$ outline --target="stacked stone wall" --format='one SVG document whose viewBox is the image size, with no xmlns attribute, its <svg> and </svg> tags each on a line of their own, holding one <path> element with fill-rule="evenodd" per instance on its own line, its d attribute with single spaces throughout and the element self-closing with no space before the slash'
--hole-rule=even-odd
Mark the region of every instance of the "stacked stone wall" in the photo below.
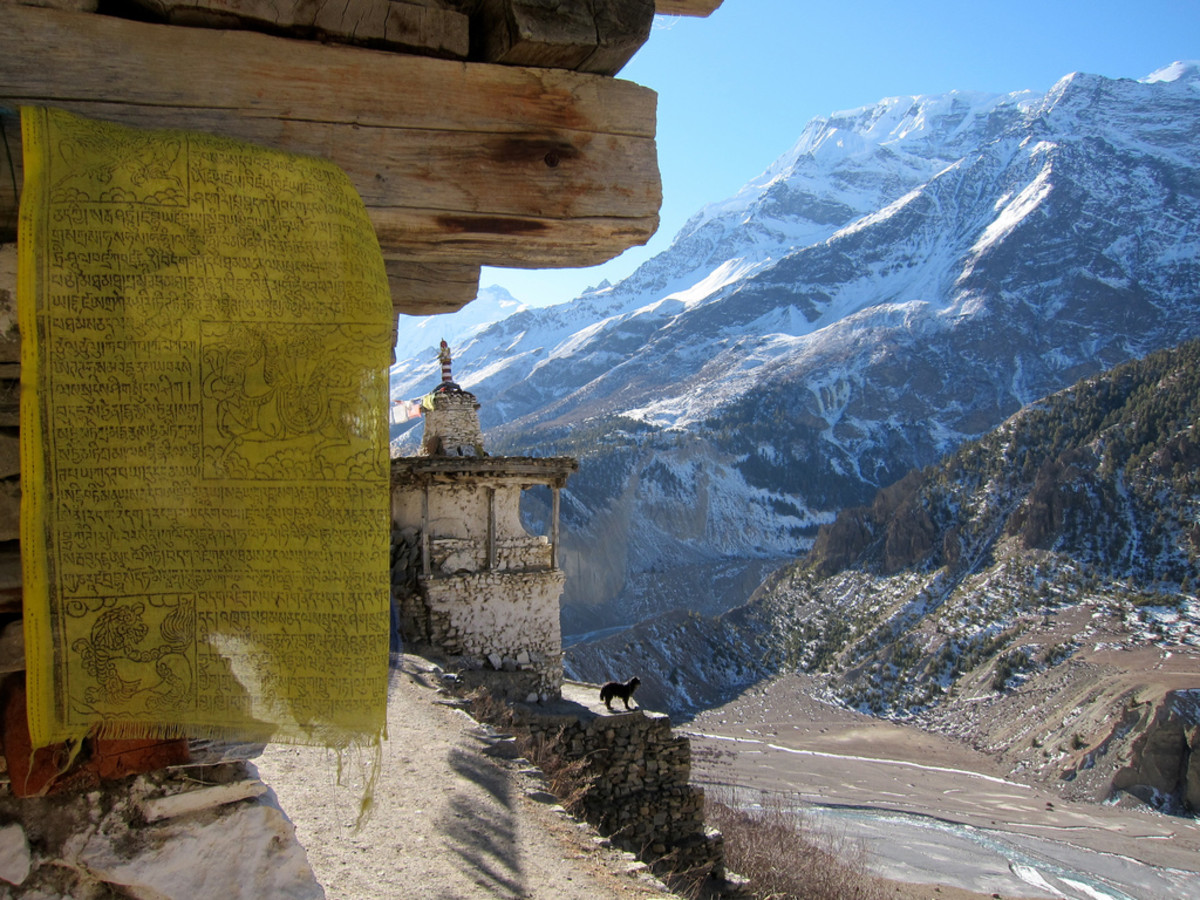
<svg viewBox="0 0 1200 900">
<path fill-rule="evenodd" d="M 598 715 L 588 710 L 571 715 L 544 712 L 535 707 L 518 707 L 516 724 L 542 739 L 556 741 L 564 754 L 573 760 L 586 759 L 593 782 L 583 801 L 584 817 L 620 846 L 650 863 L 661 863 L 675 872 L 708 872 L 723 878 L 723 849 L 720 834 L 705 827 L 703 816 L 704 790 L 690 784 L 690 741 L 673 734 L 668 716 L 641 710 L 613 715 Z"/>
<path fill-rule="evenodd" d="M 477 411 L 479 406 L 473 394 L 459 390 L 435 394 L 433 401 L 434 409 L 426 411 L 421 454 L 427 456 L 465 456 L 482 457 L 486 455 L 483 449 L 483 436 L 479 424 Z"/>
<path fill-rule="evenodd" d="M 455 538 L 437 538 L 430 541 L 430 557 L 431 569 L 445 575 L 452 575 L 464 572 L 479 572 L 488 570 L 488 545 L 486 540 L 478 540 Z M 544 537 L 528 537 L 524 538 L 503 538 L 495 540 L 495 559 L 491 571 L 534 569 L 546 570 L 550 568 L 551 558 L 551 547 Z"/>
<path fill-rule="evenodd" d="M 565 577 L 561 570 L 473 572 L 454 576 L 404 578 L 393 575 L 393 589 L 404 640 L 419 649 L 428 648 L 461 676 L 468 687 L 486 686 L 493 694 L 508 699 L 530 702 L 558 698 L 562 683 L 562 646 L 557 604 Z"/>
</svg>

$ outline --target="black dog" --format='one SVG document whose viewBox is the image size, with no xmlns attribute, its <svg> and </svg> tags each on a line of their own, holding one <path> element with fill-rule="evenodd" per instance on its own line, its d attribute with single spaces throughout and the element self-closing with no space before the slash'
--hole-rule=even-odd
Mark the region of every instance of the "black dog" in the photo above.
<svg viewBox="0 0 1200 900">
<path fill-rule="evenodd" d="M 605 683 L 600 691 L 600 698 L 608 710 L 612 710 L 611 703 L 617 697 L 622 699 L 626 709 L 630 709 L 629 702 L 634 692 L 640 683 L 639 678 L 633 677 L 626 683 L 614 682 Z"/>
</svg>

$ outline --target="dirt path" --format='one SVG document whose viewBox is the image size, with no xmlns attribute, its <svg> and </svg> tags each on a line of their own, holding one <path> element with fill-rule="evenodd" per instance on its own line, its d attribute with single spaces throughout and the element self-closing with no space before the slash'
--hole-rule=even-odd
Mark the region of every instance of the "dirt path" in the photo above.
<svg viewBox="0 0 1200 900">
<path fill-rule="evenodd" d="M 673 897 L 630 856 L 603 846 L 593 829 L 580 826 L 561 812 L 527 764 L 491 756 L 489 734 L 461 711 L 439 703 L 436 671 L 420 657 L 406 656 L 394 677 L 389 699 L 388 732 L 372 816 L 359 832 L 354 828 L 362 791 L 361 773 L 348 765 L 338 786 L 336 756 L 321 749 L 271 745 L 257 762 L 261 778 L 274 789 L 308 853 L 309 861 L 330 900 L 487 900 L 505 898 L 528 900 L 622 900 Z"/>
</svg>

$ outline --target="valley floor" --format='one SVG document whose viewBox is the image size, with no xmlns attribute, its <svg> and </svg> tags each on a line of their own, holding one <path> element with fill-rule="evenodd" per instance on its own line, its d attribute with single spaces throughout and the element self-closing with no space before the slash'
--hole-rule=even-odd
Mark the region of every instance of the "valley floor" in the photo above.
<svg viewBox="0 0 1200 900">
<path fill-rule="evenodd" d="M 1045 785 L 1021 784 L 1009 779 L 994 759 L 952 739 L 840 709 L 814 699 L 815 678 L 790 674 L 746 693 L 726 706 L 703 713 L 683 729 L 693 740 L 693 778 L 714 793 L 732 787 L 741 801 L 753 803 L 762 792 L 795 800 L 812 827 L 831 830 L 864 847 L 871 870 L 892 879 L 1009 897 L 1064 897 L 1073 900 L 1143 900 L 1200 898 L 1200 821 L 1064 799 Z"/>
</svg>

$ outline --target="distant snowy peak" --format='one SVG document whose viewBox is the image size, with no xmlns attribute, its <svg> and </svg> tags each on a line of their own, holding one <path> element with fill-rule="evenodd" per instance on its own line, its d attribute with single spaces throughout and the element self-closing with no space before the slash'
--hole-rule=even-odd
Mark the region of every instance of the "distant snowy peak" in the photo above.
<svg viewBox="0 0 1200 900">
<path fill-rule="evenodd" d="M 838 112 L 809 121 L 795 145 L 731 198 L 705 206 L 681 229 L 678 241 L 720 219 L 732 225 L 765 216 L 769 219 L 791 218 L 796 245 L 825 239 L 850 219 L 898 199 L 895 186 L 902 182 L 910 189 L 979 144 L 982 132 L 994 122 L 994 114 L 999 107 L 1011 107 L 1016 117 L 1042 97 L 1026 90 L 1003 95 L 955 90 L 944 94 L 889 97 L 869 106 Z M 882 176 L 858 191 L 850 191 L 843 173 L 864 168 L 869 158 Z M 790 206 L 779 202 L 786 196 L 792 199 Z M 779 216 L 780 209 L 791 211 L 792 215 Z M 813 226 L 807 229 L 797 227 L 803 221 Z"/>
<path fill-rule="evenodd" d="M 886 97 L 874 105 L 835 113 L 827 119 L 814 120 L 825 125 L 821 131 L 834 130 L 840 134 L 850 132 L 857 136 L 864 146 L 896 145 L 902 142 L 931 140 L 938 144 L 946 142 L 963 123 L 988 115 L 998 106 L 1027 101 L 1031 95 L 1025 91 L 1002 95 L 967 91 L 952 91 L 942 94 Z M 818 145 L 826 143 L 822 136 L 811 148 L 803 148 L 803 138 L 798 146 L 812 153 L 818 149 Z"/>
<path fill-rule="evenodd" d="M 1141 81 L 1145 83 L 1180 82 L 1188 83 L 1200 90 L 1200 60 L 1185 60 L 1175 62 L 1152 73 Z"/>
<path fill-rule="evenodd" d="M 478 334 L 494 323 L 525 310 L 527 306 L 502 287 L 495 285 L 480 289 L 476 299 L 455 313 L 418 317 L 401 316 L 397 335 L 396 356 L 398 364 L 414 358 L 428 362 L 431 367 L 436 363 L 437 349 L 441 340 L 446 340 L 454 352 L 459 351 Z"/>
<path fill-rule="evenodd" d="M 967 91 L 887 97 L 869 106 L 835 112 L 809 121 L 795 145 L 731 197 L 705 206 L 684 225 L 676 239 L 677 244 L 693 239 L 719 246 L 721 230 L 745 233 L 756 228 L 776 244 L 760 257 L 825 240 L 854 220 L 889 205 L 966 156 L 975 155 L 1010 128 L 1034 134 L 1038 118 L 1068 114 L 1089 118 L 1095 114 L 1110 116 L 1115 112 L 1109 104 L 1092 109 L 1099 94 L 1175 82 L 1189 93 L 1200 90 L 1200 60 L 1174 62 L 1138 82 L 1078 72 L 1064 76 L 1045 94 L 1024 90 L 1001 94 Z M 863 180 L 863 171 L 870 169 L 875 177 Z"/>
</svg>

